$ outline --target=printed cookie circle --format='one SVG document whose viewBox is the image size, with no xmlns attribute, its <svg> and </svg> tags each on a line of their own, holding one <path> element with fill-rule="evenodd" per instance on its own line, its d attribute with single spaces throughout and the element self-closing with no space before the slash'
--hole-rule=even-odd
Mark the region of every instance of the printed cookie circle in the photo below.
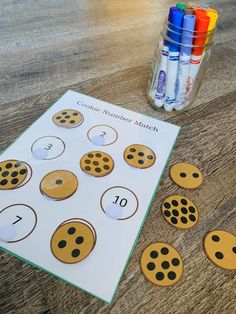
<svg viewBox="0 0 236 314">
<path fill-rule="evenodd" d="M 118 134 L 116 130 L 112 127 L 108 125 L 97 125 L 90 128 L 87 134 L 88 138 L 94 145 L 99 146 L 107 146 L 112 144 L 117 140 L 118 136 Z"/>
<path fill-rule="evenodd" d="M 33 155 L 36 159 L 43 160 L 49 160 L 54 159 L 62 155 L 65 150 L 65 143 L 59 138 L 55 136 L 45 136 L 38 139 L 33 143 L 31 147 L 31 151 Z"/>
<path fill-rule="evenodd" d="M 174 247 L 167 243 L 158 242 L 149 245 L 145 249 L 142 254 L 140 262 L 141 269 L 143 273 L 147 280 L 156 285 L 161 286 L 170 286 L 176 283 L 181 278 L 183 271 L 184 266 L 182 259 L 178 251 Z"/>
<path fill-rule="evenodd" d="M 112 172 L 112 171 L 114 167 L 114 162 L 111 156 L 106 153 L 99 151 L 93 151 L 88 153 L 83 156 L 82 157 L 80 161 L 80 166 L 82 170 L 83 171 L 88 174 L 97 177 L 102 177 L 107 175 Z"/>
<path fill-rule="evenodd" d="M 96 234 L 94 229 L 92 225 L 86 221 L 81 219 L 72 219 L 62 223 L 56 230 L 53 235 L 51 241 L 51 250 L 54 256 L 61 262 L 70 264 L 79 262 L 86 258 L 90 254 L 94 247 L 96 243 Z"/>
<path fill-rule="evenodd" d="M 21 161 L 17 160 L 7 160 L 0 162 L 0 190 L 7 190 L 14 189 L 18 187 L 23 184 L 27 176 L 27 167 L 25 163 Z"/>
<path fill-rule="evenodd" d="M 142 169 L 148 168 L 152 166 L 155 162 L 156 158 L 155 154 L 151 149 L 146 146 L 139 144 L 134 144 L 127 147 L 124 152 L 124 158 L 127 163 L 131 166 Z"/>
<path fill-rule="evenodd" d="M 76 191 L 78 187 L 78 180 L 76 176 L 72 172 L 65 170 L 58 170 L 51 172 L 44 176 L 40 184 L 40 189 L 41 193 L 52 199 L 61 200 L 68 198 L 73 195 Z"/>
<path fill-rule="evenodd" d="M 64 109 L 54 114 L 54 115 L 52 119 L 53 121 L 56 125 L 68 128 L 72 128 L 77 127 L 83 123 L 84 118 L 83 116 L 79 111 L 71 109 Z"/>
<path fill-rule="evenodd" d="M 175 163 L 170 169 L 170 176 L 173 181 L 179 186 L 184 188 L 193 189 L 198 187 L 202 184 L 203 178 L 202 174 L 199 169 L 195 166 L 189 163 Z"/>
<path fill-rule="evenodd" d="M 198 223 L 199 217 L 199 213 L 197 208 L 192 201 L 185 197 L 186 196 L 178 195 L 173 195 L 168 197 L 163 201 L 161 209 L 162 213 L 166 221 L 175 227 L 182 229 L 188 229 L 193 227 Z"/>
<path fill-rule="evenodd" d="M 205 253 L 212 263 L 219 267 L 224 269 L 231 270 L 236 269 L 236 236 L 229 232 L 222 230 L 213 230 L 206 234 L 204 238 L 203 244 Z"/>
</svg>

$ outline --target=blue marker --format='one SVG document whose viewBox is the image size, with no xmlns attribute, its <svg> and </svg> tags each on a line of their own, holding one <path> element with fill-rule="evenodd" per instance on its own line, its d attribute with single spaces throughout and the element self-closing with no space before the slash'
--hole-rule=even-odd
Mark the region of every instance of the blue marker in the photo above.
<svg viewBox="0 0 236 314">
<path fill-rule="evenodd" d="M 168 41 L 164 40 L 162 51 L 161 62 L 159 67 L 159 71 L 157 72 L 156 79 L 154 84 L 155 98 L 154 102 L 157 107 L 162 107 L 164 102 L 165 93 L 166 87 L 167 73 L 167 66 L 168 62 L 169 50 Z M 170 7 L 169 12 L 168 21 L 171 22 L 172 20 L 172 15 L 174 11 L 180 11 L 180 9 L 176 7 Z"/>
<path fill-rule="evenodd" d="M 175 90 L 177 74 L 179 57 L 180 46 L 179 45 L 181 39 L 181 35 L 183 23 L 184 13 L 183 11 L 174 11 L 172 14 L 172 23 L 170 26 L 171 30 L 168 35 L 172 40 L 174 42 L 169 42 L 169 54 L 167 70 L 166 96 L 165 99 L 164 107 L 166 111 L 172 111 L 174 107 L 175 97 Z"/>
<path fill-rule="evenodd" d="M 181 46 L 180 50 L 180 54 L 178 70 L 178 75 L 176 87 L 176 105 L 174 109 L 179 110 L 183 108 L 185 104 L 187 91 L 187 82 L 189 71 L 190 65 L 191 51 L 191 47 L 193 40 L 194 29 L 195 21 L 196 17 L 193 15 L 185 15 L 184 17 L 183 26 L 183 30 L 181 39 L 181 43 L 182 43 L 189 46 Z"/>
</svg>

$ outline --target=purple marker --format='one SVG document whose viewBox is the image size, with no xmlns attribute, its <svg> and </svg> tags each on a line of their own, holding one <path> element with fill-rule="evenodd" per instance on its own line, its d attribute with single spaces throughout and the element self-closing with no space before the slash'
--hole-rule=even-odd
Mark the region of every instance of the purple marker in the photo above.
<svg viewBox="0 0 236 314">
<path fill-rule="evenodd" d="M 163 44 L 161 62 L 159 66 L 159 69 L 157 73 L 155 82 L 154 86 L 155 94 L 155 98 L 154 102 L 157 107 L 162 107 L 164 102 L 166 88 L 167 74 L 166 76 L 167 70 L 168 58 L 169 54 L 169 50 L 168 41 L 164 40 Z M 168 22 L 172 23 L 172 16 L 174 11 L 180 11 L 180 9 L 176 7 L 172 7 L 169 9 Z M 168 36 L 168 31 L 167 34 Z"/>
</svg>

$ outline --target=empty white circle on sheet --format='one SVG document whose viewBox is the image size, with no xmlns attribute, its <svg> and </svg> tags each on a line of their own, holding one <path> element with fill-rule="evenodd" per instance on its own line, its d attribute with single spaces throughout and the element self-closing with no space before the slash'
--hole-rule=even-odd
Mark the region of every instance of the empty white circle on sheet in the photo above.
<svg viewBox="0 0 236 314">
<path fill-rule="evenodd" d="M 58 157 L 63 153 L 65 149 L 65 145 L 63 141 L 59 138 L 54 136 L 46 136 L 38 139 L 34 142 L 31 148 L 32 153 L 35 158 L 38 159 L 43 160 L 47 160 L 54 159 Z"/>
<path fill-rule="evenodd" d="M 37 221 L 37 217 L 35 212 L 32 208 L 27 205 L 21 204 L 16 204 L 9 206 L 4 209 L 0 212 L 0 242 L 17 242 L 22 240 L 29 236 L 35 228 Z"/>
<path fill-rule="evenodd" d="M 115 129 L 107 125 L 98 125 L 89 129 L 88 134 L 87 134 L 89 139 L 94 145 L 99 146 L 105 146 L 113 144 L 117 139 L 118 137 L 118 135 Z"/>
<path fill-rule="evenodd" d="M 120 186 L 114 186 L 105 191 L 102 196 L 101 199 L 100 204 L 101 202 L 101 207 L 104 212 L 108 217 L 113 219 L 122 220 L 127 219 L 133 216 L 136 212 L 138 208 L 138 200 L 135 194 L 130 189 Z"/>
</svg>

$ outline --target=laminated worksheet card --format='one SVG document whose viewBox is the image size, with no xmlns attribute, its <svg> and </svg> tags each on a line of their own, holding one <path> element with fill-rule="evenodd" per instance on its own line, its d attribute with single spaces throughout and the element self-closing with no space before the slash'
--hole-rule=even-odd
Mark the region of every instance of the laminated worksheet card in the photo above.
<svg viewBox="0 0 236 314">
<path fill-rule="evenodd" d="M 153 199 L 162 174 L 179 132 L 179 127 L 96 99 L 73 91 L 68 91 L 34 123 L 7 149 L 0 155 L 0 248 L 45 271 L 110 303 L 135 245 Z"/>
</svg>

